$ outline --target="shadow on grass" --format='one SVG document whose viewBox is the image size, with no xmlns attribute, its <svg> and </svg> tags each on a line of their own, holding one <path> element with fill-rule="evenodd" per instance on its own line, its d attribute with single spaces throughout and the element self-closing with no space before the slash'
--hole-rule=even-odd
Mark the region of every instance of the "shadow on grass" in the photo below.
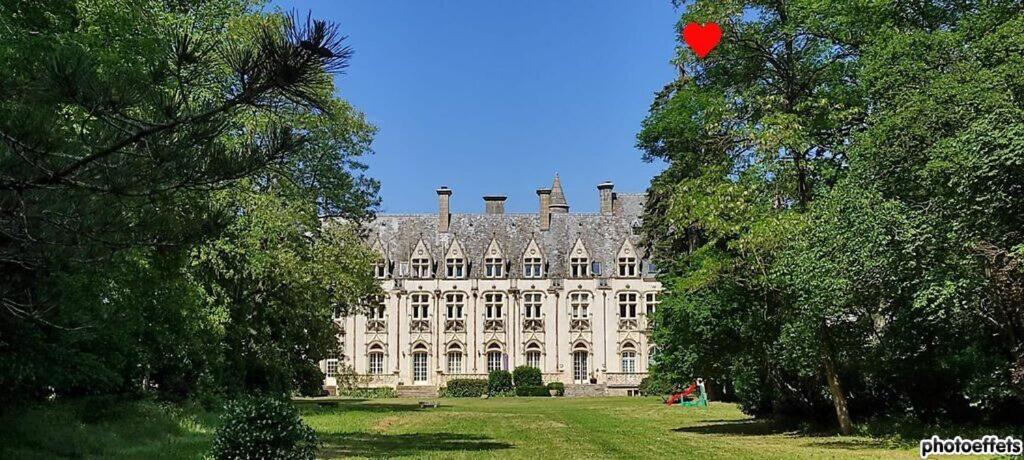
<svg viewBox="0 0 1024 460">
<path fill-rule="evenodd" d="M 420 433 L 391 435 L 367 433 L 348 433 L 320 437 L 323 447 L 318 455 L 329 458 L 345 456 L 386 457 L 421 455 L 446 452 L 465 451 L 475 452 L 499 450 L 513 448 L 511 444 L 475 435 L 452 433 Z"/>
<path fill-rule="evenodd" d="M 837 439 L 835 440 L 817 441 L 808 443 L 807 447 L 832 449 L 855 450 L 884 449 L 889 449 L 901 447 L 898 443 L 877 439 Z"/>
<path fill-rule="evenodd" d="M 793 431 L 782 427 L 771 421 L 763 420 L 745 420 L 743 421 L 722 421 L 726 423 L 716 423 L 705 425 L 682 427 L 674 429 L 675 432 L 711 435 L 730 435 L 753 436 L 760 436 L 789 433 Z"/>
<path fill-rule="evenodd" d="M 418 402 L 402 403 L 375 403 L 370 400 L 358 399 L 346 399 L 344 400 L 316 401 L 294 401 L 295 405 L 303 414 L 328 414 L 338 412 L 365 412 L 384 413 L 403 412 L 425 410 L 436 410 L 434 409 L 420 409 Z M 441 404 L 438 408 L 446 407 Z"/>
</svg>

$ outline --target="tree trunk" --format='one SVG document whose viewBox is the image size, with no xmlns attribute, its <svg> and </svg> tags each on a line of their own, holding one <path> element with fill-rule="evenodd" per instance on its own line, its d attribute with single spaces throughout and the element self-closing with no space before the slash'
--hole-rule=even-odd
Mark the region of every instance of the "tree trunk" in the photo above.
<svg viewBox="0 0 1024 460">
<path fill-rule="evenodd" d="M 835 409 L 841 435 L 851 435 L 853 432 L 852 422 L 849 415 L 846 399 L 842 388 L 830 353 L 826 351 L 823 358 L 824 369 L 830 393 Z"/>
</svg>

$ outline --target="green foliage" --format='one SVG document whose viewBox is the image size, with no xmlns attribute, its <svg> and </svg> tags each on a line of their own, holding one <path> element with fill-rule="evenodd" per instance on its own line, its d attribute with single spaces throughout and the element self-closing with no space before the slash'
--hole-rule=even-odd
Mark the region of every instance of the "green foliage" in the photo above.
<svg viewBox="0 0 1024 460">
<path fill-rule="evenodd" d="M 369 273 L 372 257 L 359 238 L 357 225 L 369 216 L 377 202 L 377 182 L 365 176 L 360 157 L 369 153 L 374 130 L 359 112 L 337 97 L 330 74 L 345 66 L 350 55 L 334 26 L 264 12 L 261 1 L 233 0 L 194 2 L 154 0 L 130 7 L 112 0 L 65 2 L 7 2 L 0 6 L 0 30 L 5 30 L 0 63 L 0 221 L 0 383 L 6 390 L 0 399 L 128 392 L 150 389 L 171 400 L 249 390 L 285 393 L 311 383 L 313 363 L 336 353 L 331 313 L 349 311 L 377 289 Z M 303 40 L 331 51 L 313 56 L 301 46 Z"/>
<path fill-rule="evenodd" d="M 497 395 L 508 394 L 512 392 L 514 388 L 512 374 L 504 370 L 494 370 L 489 373 L 488 378 L 488 394 L 493 396 Z"/>
<path fill-rule="evenodd" d="M 540 370 L 531 366 L 522 365 L 517 367 L 513 370 L 513 375 L 514 385 L 517 387 L 524 386 L 528 387 L 543 386 L 542 378 L 542 374 Z"/>
<path fill-rule="evenodd" d="M 542 385 L 538 386 L 522 386 L 516 385 L 515 392 L 516 396 L 529 397 L 547 397 L 551 396 L 548 388 Z"/>
<path fill-rule="evenodd" d="M 396 389 L 389 387 L 379 387 L 377 388 L 339 388 L 337 395 L 346 397 L 372 399 L 384 399 L 397 397 Z"/>
<path fill-rule="evenodd" d="M 681 22 L 716 20 L 729 38 L 706 59 L 698 60 L 682 46 L 677 61 L 686 72 L 659 92 L 636 140 L 647 156 L 669 163 L 649 188 L 643 231 L 666 286 L 653 334 L 660 356 L 655 375 L 673 382 L 699 376 L 722 384 L 749 413 L 826 420 L 845 399 L 854 418 L 912 413 L 926 420 L 1020 420 L 1011 413 L 1024 405 L 1024 321 L 1024 261 L 1019 250 L 1024 242 L 1024 168 L 1024 64 L 1021 5 L 1000 1 L 977 4 L 935 3 L 920 9 L 897 3 L 697 1 L 687 7 Z"/>
<path fill-rule="evenodd" d="M 230 403 L 226 406 L 221 425 L 217 430 L 213 443 L 212 456 L 217 459 L 259 458 L 294 459 L 314 459 L 318 441 L 315 432 L 303 422 L 294 406 L 288 402 L 272 398 L 245 398 Z"/>
<path fill-rule="evenodd" d="M 556 396 L 564 396 L 565 388 L 564 383 L 560 382 L 549 382 L 546 387 L 549 390 L 557 390 Z"/>
<path fill-rule="evenodd" d="M 475 379 L 452 379 L 447 382 L 446 387 L 441 388 L 440 393 L 441 397 L 478 397 L 489 393 L 489 380 Z"/>
<path fill-rule="evenodd" d="M 638 386 L 638 390 L 642 396 L 663 396 L 669 394 L 673 388 L 673 384 L 665 379 L 662 374 L 654 374 L 643 378 Z"/>
</svg>

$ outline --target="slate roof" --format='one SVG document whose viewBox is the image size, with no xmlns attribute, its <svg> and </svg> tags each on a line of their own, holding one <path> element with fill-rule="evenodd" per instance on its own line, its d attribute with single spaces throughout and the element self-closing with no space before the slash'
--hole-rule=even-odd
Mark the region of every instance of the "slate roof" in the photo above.
<svg viewBox="0 0 1024 460">
<path fill-rule="evenodd" d="M 378 239 L 394 265 L 393 271 L 397 276 L 401 263 L 410 261 L 412 252 L 421 238 L 429 251 L 437 273 L 443 270 L 443 256 L 456 238 L 460 242 L 469 258 L 469 278 L 483 278 L 484 255 L 492 239 L 496 240 L 505 253 L 510 278 L 522 278 L 522 254 L 534 237 L 543 253 L 547 277 L 564 278 L 568 269 L 568 255 L 577 239 L 581 238 L 589 253 L 591 262 L 601 262 L 603 276 L 610 275 L 615 266 L 618 251 L 628 238 L 637 246 L 637 239 L 631 227 L 638 222 L 643 209 L 645 194 L 616 194 L 615 212 L 611 216 L 594 213 L 552 213 L 550 229 L 541 232 L 539 217 L 537 213 L 492 215 L 484 214 L 451 214 L 450 232 L 438 232 L 438 214 L 380 214 L 370 225 L 369 238 Z"/>
</svg>

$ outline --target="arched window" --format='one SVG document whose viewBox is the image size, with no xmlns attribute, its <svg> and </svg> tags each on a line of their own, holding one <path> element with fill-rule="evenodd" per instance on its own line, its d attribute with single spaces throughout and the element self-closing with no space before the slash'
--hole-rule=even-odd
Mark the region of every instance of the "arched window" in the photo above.
<svg viewBox="0 0 1024 460">
<path fill-rule="evenodd" d="M 455 342 L 448 347 L 447 356 L 447 374 L 459 374 L 463 373 L 463 351 L 460 345 Z"/>
<path fill-rule="evenodd" d="M 384 362 L 384 357 L 383 348 L 378 344 L 374 344 L 370 348 L 368 355 L 368 373 L 372 375 L 378 375 L 383 374 Z"/>
<path fill-rule="evenodd" d="M 636 372 L 636 352 L 634 346 L 630 343 L 623 344 L 621 355 L 621 370 L 622 372 L 631 374 Z"/>
<path fill-rule="evenodd" d="M 541 359 L 541 353 L 539 345 L 536 343 L 532 343 L 527 347 L 526 356 L 526 365 L 532 367 L 542 370 Z"/>
<path fill-rule="evenodd" d="M 499 345 L 497 344 L 492 344 L 488 347 L 487 356 L 487 368 L 489 372 L 503 369 L 503 355 Z"/>
</svg>

